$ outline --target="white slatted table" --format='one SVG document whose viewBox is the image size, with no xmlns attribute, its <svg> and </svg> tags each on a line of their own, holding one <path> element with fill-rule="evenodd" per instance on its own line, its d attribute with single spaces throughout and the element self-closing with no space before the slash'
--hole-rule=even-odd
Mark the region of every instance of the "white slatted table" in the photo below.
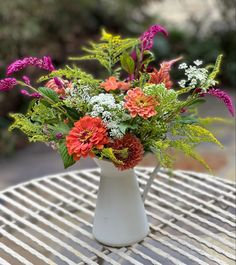
<svg viewBox="0 0 236 265">
<path fill-rule="evenodd" d="M 142 242 L 127 248 L 113 248 L 105 247 L 94 240 L 91 233 L 93 216 L 99 179 L 99 171 L 95 169 L 79 171 L 48 176 L 12 187 L 0 193 L 0 265 L 28 265 L 97 264 L 161 264 L 165 265 L 180 264 L 192 265 L 197 264 L 207 265 L 216 264 L 235 264 L 235 183 L 204 174 L 182 171 L 174 171 L 171 175 L 163 169 L 156 177 L 145 203 L 151 229 L 149 236 Z M 153 168 L 137 168 L 137 173 L 141 190 L 142 190 Z"/>
</svg>

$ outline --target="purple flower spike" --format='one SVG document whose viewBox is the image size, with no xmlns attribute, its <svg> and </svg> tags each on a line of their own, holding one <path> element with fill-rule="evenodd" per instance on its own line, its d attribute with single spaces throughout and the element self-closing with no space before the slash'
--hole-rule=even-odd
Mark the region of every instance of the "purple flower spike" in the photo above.
<svg viewBox="0 0 236 265">
<path fill-rule="evenodd" d="M 14 78 L 3 78 L 5 79 L 1 79 L 0 82 L 0 92 L 3 91 L 8 91 L 12 89 L 13 87 L 17 85 L 17 80 Z"/>
<path fill-rule="evenodd" d="M 35 92 L 35 93 L 30 94 L 27 90 L 21 90 L 21 94 L 22 94 L 29 97 L 38 99 L 42 97 L 40 94 Z"/>
<path fill-rule="evenodd" d="M 227 93 L 219 89 L 212 88 L 207 91 L 207 94 L 212 95 L 218 98 L 224 102 L 232 116 L 234 116 L 235 110 L 234 111 L 234 106 L 231 98 Z"/>
<path fill-rule="evenodd" d="M 57 77 L 55 77 L 54 80 L 55 84 L 59 87 L 57 88 L 63 88 L 64 86 L 63 82 Z"/>
<path fill-rule="evenodd" d="M 28 66 L 35 66 L 42 69 L 49 71 L 51 71 L 55 70 L 54 66 L 53 66 L 51 58 L 47 56 L 42 57 L 44 58 L 31 57 L 27 57 L 19 60 L 17 60 L 8 66 L 7 70 L 7 74 L 8 76 L 13 74 L 19 71 L 24 69 Z"/>
<path fill-rule="evenodd" d="M 29 77 L 25 76 L 22 77 L 22 78 L 25 83 L 25 84 L 30 85 L 31 83 Z"/>
<path fill-rule="evenodd" d="M 141 42 L 141 47 L 143 51 L 148 50 L 149 50 L 153 47 L 154 39 L 155 35 L 159 32 L 160 32 L 165 36 L 167 37 L 168 35 L 168 33 L 166 29 L 160 25 L 153 25 L 145 32 L 141 35 L 140 39 L 142 43 Z"/>
</svg>

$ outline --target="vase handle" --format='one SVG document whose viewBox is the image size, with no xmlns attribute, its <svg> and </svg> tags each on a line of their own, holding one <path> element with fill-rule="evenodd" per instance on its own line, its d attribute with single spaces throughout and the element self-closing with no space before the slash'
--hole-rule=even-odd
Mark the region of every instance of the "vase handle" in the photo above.
<svg viewBox="0 0 236 265">
<path fill-rule="evenodd" d="M 160 169 L 160 163 L 158 163 L 156 167 L 154 169 L 150 176 L 150 177 L 147 182 L 143 191 L 142 196 L 143 201 L 145 201 L 146 198 L 151 186 L 153 182 L 155 177 Z"/>
</svg>

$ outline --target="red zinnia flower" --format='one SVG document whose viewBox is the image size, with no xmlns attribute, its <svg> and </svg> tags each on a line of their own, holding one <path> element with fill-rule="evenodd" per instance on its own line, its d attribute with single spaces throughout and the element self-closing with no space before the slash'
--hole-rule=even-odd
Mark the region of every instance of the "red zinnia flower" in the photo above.
<svg viewBox="0 0 236 265">
<path fill-rule="evenodd" d="M 173 64 L 183 58 L 181 57 L 178 58 L 170 61 L 165 61 L 161 63 L 159 72 L 158 70 L 154 68 L 154 71 L 150 74 L 150 78 L 149 83 L 154 84 L 159 84 L 164 83 L 165 87 L 168 89 L 170 89 L 172 87 L 173 83 L 171 80 L 170 75 L 170 73 L 169 73 Z"/>
<path fill-rule="evenodd" d="M 108 139 L 107 132 L 106 128 L 100 118 L 96 117 L 85 116 L 78 121 L 74 123 L 74 127 L 71 130 L 66 138 L 66 144 L 68 151 L 69 155 L 73 155 L 74 160 L 78 160 L 82 157 L 85 157 L 89 156 L 94 157 L 93 149 L 102 149 L 104 145 L 108 143 Z"/>
<path fill-rule="evenodd" d="M 114 142 L 109 144 L 109 148 L 110 146 L 114 151 L 115 155 L 117 159 L 123 162 L 123 164 L 116 164 L 115 162 L 115 165 L 118 169 L 123 170 L 127 169 L 132 168 L 135 166 L 142 160 L 144 152 L 142 143 L 141 142 L 135 135 L 129 133 L 124 136 L 124 137 L 120 139 L 116 139 Z M 125 150 L 123 149 L 127 149 L 127 155 L 123 156 L 118 152 L 115 151 L 118 150 Z"/>
<path fill-rule="evenodd" d="M 141 89 L 137 87 L 137 88 L 128 91 L 127 96 L 125 96 L 125 108 L 129 110 L 130 114 L 132 117 L 136 117 L 138 115 L 146 119 L 153 116 L 157 114 L 155 107 L 160 104 L 151 96 L 149 96 L 145 95 Z"/>
</svg>

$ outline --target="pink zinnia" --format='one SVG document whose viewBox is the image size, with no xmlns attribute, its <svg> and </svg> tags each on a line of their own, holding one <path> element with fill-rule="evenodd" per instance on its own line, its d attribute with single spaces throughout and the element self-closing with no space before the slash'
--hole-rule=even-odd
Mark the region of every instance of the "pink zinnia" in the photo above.
<svg viewBox="0 0 236 265">
<path fill-rule="evenodd" d="M 212 95 L 218 98 L 224 102 L 232 116 L 234 116 L 235 111 L 234 108 L 232 100 L 230 96 L 225 92 L 219 89 L 212 88 L 210 89 L 205 93 L 211 95 Z"/>
<path fill-rule="evenodd" d="M 55 70 L 54 66 L 53 66 L 51 58 L 48 56 L 44 56 L 43 58 L 31 57 L 26 57 L 22 59 L 18 60 L 17 60 L 8 66 L 7 70 L 7 74 L 8 76 L 13 74 L 19 71 L 24 69 L 28 66 L 35 66 L 42 69 L 49 71 L 51 71 Z"/>
<path fill-rule="evenodd" d="M 17 80 L 14 78 L 3 78 L 5 79 L 1 79 L 0 82 L 0 91 L 8 91 L 12 89 L 13 87 L 17 85 Z"/>
<path fill-rule="evenodd" d="M 168 36 L 168 33 L 166 29 L 160 25 L 152 25 L 147 31 L 142 34 L 140 38 L 141 42 L 141 48 L 144 52 L 144 50 L 149 50 L 153 47 L 154 39 L 155 35 L 159 32 L 161 32 L 164 36 Z"/>
</svg>

